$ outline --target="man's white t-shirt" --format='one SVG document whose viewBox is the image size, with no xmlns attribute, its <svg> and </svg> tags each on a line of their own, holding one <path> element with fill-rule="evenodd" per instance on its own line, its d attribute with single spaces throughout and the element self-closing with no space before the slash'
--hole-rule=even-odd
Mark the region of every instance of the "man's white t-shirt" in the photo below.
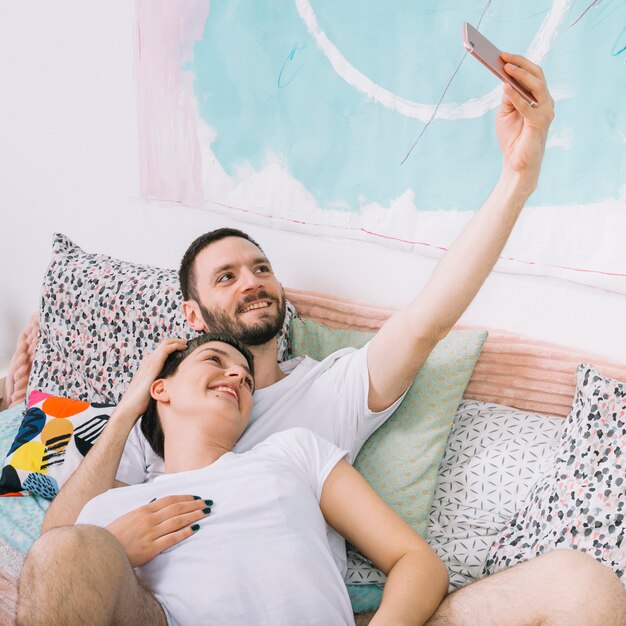
<svg viewBox="0 0 626 626">
<path fill-rule="evenodd" d="M 348 460 L 352 464 L 358 452 L 371 434 L 387 420 L 401 402 L 403 396 L 387 409 L 376 414 L 368 409 L 369 376 L 367 366 L 368 344 L 360 349 L 348 348 L 337 351 L 320 362 L 305 356 L 281 364 L 290 374 L 271 386 L 256 391 L 249 425 L 234 448 L 235 452 L 245 452 L 275 433 L 295 427 L 307 428 L 349 453 Z M 152 479 L 163 473 L 163 460 L 154 453 L 137 423 L 129 435 L 116 479 L 129 484 L 136 484 Z M 344 538 L 329 527 L 329 541 L 342 575 L 346 574 L 347 564 Z"/>
<path fill-rule="evenodd" d="M 154 498 L 183 493 L 214 500 L 211 514 L 199 522 L 201 528 L 190 537 L 159 555 L 149 563 L 135 570 L 138 576 L 164 605 L 172 622 L 183 624 L 227 624 L 231 625 L 354 624 L 350 600 L 327 540 L 326 525 L 319 506 L 323 484 L 332 469 L 347 453 L 307 430 L 297 428 L 275 434 L 245 453 L 227 453 L 211 465 L 198 470 L 163 475 L 148 483 L 108 491 L 90 501 L 80 513 L 77 522 L 105 526 L 122 515 L 147 503 Z"/>
</svg>

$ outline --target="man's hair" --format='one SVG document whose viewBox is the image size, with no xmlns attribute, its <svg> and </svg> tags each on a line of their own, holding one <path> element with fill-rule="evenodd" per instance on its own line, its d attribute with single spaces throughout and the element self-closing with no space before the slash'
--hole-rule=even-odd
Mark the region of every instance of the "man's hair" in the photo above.
<svg viewBox="0 0 626 626">
<path fill-rule="evenodd" d="M 179 270 L 179 281 L 184 300 L 194 300 L 199 301 L 199 297 L 196 286 L 196 282 L 195 261 L 198 254 L 205 248 L 212 243 L 228 237 L 236 237 L 244 239 L 250 242 L 263 252 L 259 244 L 247 234 L 240 230 L 232 228 L 221 228 L 206 233 L 195 239 L 190 245 L 183 256 Z"/>
<path fill-rule="evenodd" d="M 200 346 L 206 343 L 215 341 L 225 343 L 237 349 L 245 358 L 251 373 L 254 378 L 254 357 L 248 348 L 233 336 L 222 333 L 205 333 L 188 341 L 187 348 L 171 353 L 166 360 L 161 370 L 154 380 L 169 378 L 174 375 L 183 361 Z M 157 409 L 157 401 L 151 397 L 148 406 L 141 419 L 141 430 L 151 447 L 159 457 L 164 458 L 164 436 Z"/>
</svg>

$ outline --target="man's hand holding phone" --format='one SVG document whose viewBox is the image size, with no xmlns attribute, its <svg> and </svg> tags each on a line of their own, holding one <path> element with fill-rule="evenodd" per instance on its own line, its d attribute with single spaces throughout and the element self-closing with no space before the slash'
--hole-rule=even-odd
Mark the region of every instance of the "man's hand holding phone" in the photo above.
<svg viewBox="0 0 626 626">
<path fill-rule="evenodd" d="M 465 48 L 486 67 L 502 80 L 504 95 L 497 115 L 496 130 L 499 144 L 503 153 L 505 164 L 513 173 L 523 174 L 533 189 L 537 183 L 548 131 L 554 116 L 554 102 L 549 92 L 542 69 L 523 56 L 502 52 L 470 25 L 464 22 L 463 29 L 463 40 Z"/>
</svg>

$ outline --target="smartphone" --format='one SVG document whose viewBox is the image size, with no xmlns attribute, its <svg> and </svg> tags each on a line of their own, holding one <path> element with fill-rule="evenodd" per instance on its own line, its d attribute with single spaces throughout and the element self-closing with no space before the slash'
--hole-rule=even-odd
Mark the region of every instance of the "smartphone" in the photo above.
<svg viewBox="0 0 626 626">
<path fill-rule="evenodd" d="M 504 70 L 504 62 L 501 57 L 502 52 L 472 26 L 465 21 L 463 24 L 463 44 L 466 50 L 486 67 L 502 81 L 508 84 L 528 102 L 531 106 L 536 107 L 537 103 L 532 94 L 516 80 L 507 74 Z"/>
</svg>

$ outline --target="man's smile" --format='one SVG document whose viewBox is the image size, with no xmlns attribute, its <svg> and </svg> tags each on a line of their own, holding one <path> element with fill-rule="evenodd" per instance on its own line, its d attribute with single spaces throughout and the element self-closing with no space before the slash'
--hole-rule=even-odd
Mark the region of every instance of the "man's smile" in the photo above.
<svg viewBox="0 0 626 626">
<path fill-rule="evenodd" d="M 254 310 L 271 307 L 272 302 L 268 301 L 259 301 L 248 305 L 241 309 L 239 313 L 246 313 Z"/>
</svg>

